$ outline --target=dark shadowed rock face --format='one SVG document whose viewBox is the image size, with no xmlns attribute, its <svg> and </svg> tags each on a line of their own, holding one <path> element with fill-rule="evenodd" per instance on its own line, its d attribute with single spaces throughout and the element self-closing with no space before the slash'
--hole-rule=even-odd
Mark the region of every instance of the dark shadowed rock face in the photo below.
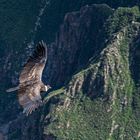
<svg viewBox="0 0 140 140">
<path fill-rule="evenodd" d="M 136 84 L 140 84 L 140 68 L 139 70 L 140 64 L 140 60 L 139 62 L 140 58 L 140 46 L 139 48 L 140 42 L 140 33 L 133 41 L 133 46 L 130 47 L 130 51 L 131 55 L 130 57 L 131 63 L 130 67 L 132 71 L 132 75 L 135 80 Z M 136 47 L 133 47 L 134 46 Z"/>
<path fill-rule="evenodd" d="M 79 71 L 89 63 L 89 59 L 93 56 L 97 56 L 103 47 L 104 33 L 105 32 L 102 32 L 103 25 L 109 15 L 111 15 L 113 11 L 111 8 L 106 5 L 94 5 L 92 6 L 88 6 L 83 7 L 80 11 L 66 14 L 64 21 L 64 24 L 61 25 L 60 30 L 57 34 L 55 42 L 48 46 L 49 50 L 48 63 L 46 67 L 46 78 L 50 80 L 47 81 L 52 84 L 50 85 L 56 86 L 60 86 L 64 85 L 65 82 L 67 82 L 74 72 Z"/>
</svg>

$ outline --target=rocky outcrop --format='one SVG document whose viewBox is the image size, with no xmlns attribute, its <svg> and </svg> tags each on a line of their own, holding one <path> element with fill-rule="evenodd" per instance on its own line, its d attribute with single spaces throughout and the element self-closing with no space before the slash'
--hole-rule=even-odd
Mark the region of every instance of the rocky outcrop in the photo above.
<svg viewBox="0 0 140 140">
<path fill-rule="evenodd" d="M 106 44 L 106 46 L 101 52 L 99 55 L 99 58 L 95 59 L 97 60 L 92 62 L 88 65 L 86 69 L 81 71 L 74 76 L 73 77 L 69 84 L 67 93 L 69 94 L 73 94 L 78 92 L 82 90 L 85 93 L 90 96 L 95 97 L 101 97 L 104 95 L 108 94 L 112 83 L 109 82 L 114 82 L 114 83 L 117 87 L 121 84 L 121 88 L 125 87 L 124 82 L 126 80 L 123 74 L 125 73 L 124 67 L 128 69 L 129 73 L 132 69 L 129 69 L 129 62 L 131 65 L 131 61 L 129 59 L 129 55 L 134 54 L 132 53 L 137 51 L 136 50 L 130 52 L 131 48 L 127 47 L 136 39 L 139 34 L 139 29 L 140 25 L 136 25 L 132 24 L 131 26 L 125 27 L 119 32 L 113 35 L 113 37 L 110 42 Z M 126 35 L 129 29 L 128 28 L 134 29 L 137 28 L 137 30 L 132 30 L 130 38 L 126 41 L 127 36 L 126 38 L 125 33 Z M 126 48 L 122 48 L 123 43 L 126 43 Z M 125 59 L 123 55 L 127 56 L 126 57 Z M 137 57 L 137 54 L 133 56 Z"/>
<path fill-rule="evenodd" d="M 86 66 L 90 58 L 96 54 L 97 55 L 103 47 L 103 42 L 104 38 L 102 30 L 103 26 L 103 25 L 106 20 L 113 12 L 111 8 L 106 5 L 91 5 L 93 6 L 87 6 L 83 7 L 80 11 L 66 14 L 64 21 L 64 24 L 61 25 L 60 30 L 57 34 L 55 42 L 49 45 L 48 46 L 49 50 L 48 63 L 46 67 L 46 79 L 48 79 L 48 82 L 55 86 L 63 86 L 76 71 L 80 71 L 82 68 Z"/>
<path fill-rule="evenodd" d="M 115 11 L 113 15 L 109 18 L 105 24 L 105 31 L 102 27 L 102 35 L 106 34 L 106 38 L 103 38 L 104 43 L 97 42 L 101 45 L 99 50 L 94 52 L 94 47 L 97 49 L 95 46 L 90 46 L 93 48 L 92 55 L 87 58 L 86 65 L 83 65 L 79 63 L 76 64 L 76 74 L 70 78 L 69 82 L 66 87 L 66 90 L 63 95 L 67 97 L 60 98 L 62 102 L 55 105 L 55 108 L 51 109 L 49 114 L 47 116 L 51 120 L 49 124 L 45 125 L 45 129 L 44 133 L 47 135 L 51 134 L 58 138 L 78 138 L 78 136 L 74 136 L 70 135 L 72 133 L 81 135 L 74 128 L 80 126 L 77 130 L 83 129 L 84 136 L 86 136 L 85 130 L 91 127 L 89 125 L 86 129 L 79 124 L 77 124 L 76 119 L 80 116 L 79 120 L 83 117 L 80 112 L 84 113 L 84 111 L 87 112 L 83 115 L 86 115 L 92 116 L 93 120 L 91 119 L 92 124 L 91 125 L 100 120 L 103 114 L 102 124 L 105 119 L 108 123 L 103 126 L 98 122 L 99 126 L 92 128 L 96 131 L 98 131 L 99 136 L 96 136 L 96 134 L 92 133 L 92 137 L 104 139 L 129 139 L 138 138 L 139 131 L 137 128 L 138 124 L 135 122 L 139 122 L 135 117 L 139 115 L 138 109 L 134 110 L 133 107 L 138 108 L 139 104 L 138 102 L 139 100 L 139 90 L 134 93 L 136 78 L 138 81 L 138 69 L 139 65 L 136 61 L 139 57 L 139 51 L 138 47 L 139 37 L 140 25 L 137 21 L 139 15 L 136 7 L 130 9 L 121 8 Z M 91 106 L 95 112 L 91 112 L 84 104 L 84 102 Z M 100 129 L 107 130 L 106 135 L 101 136 Z M 90 97 L 93 103 L 86 102 L 89 99 L 85 99 L 84 95 Z M 86 124 L 88 124 L 88 119 L 85 118 Z M 78 58 L 80 63 L 80 56 L 76 58 L 76 61 Z M 90 134 L 87 134 L 87 140 L 90 136 Z M 138 42 L 137 43 L 136 47 L 134 42 Z M 64 66 L 60 64 L 60 68 Z M 132 109 L 135 113 L 131 113 Z M 93 113 L 97 113 L 94 117 Z M 131 134 L 127 133 L 131 130 Z M 80 66 L 83 66 L 81 71 Z M 134 64 L 137 68 L 135 70 Z M 75 113 L 77 115 L 74 119 Z M 64 72 L 65 78 L 67 77 Z M 116 24 L 113 24 L 115 20 Z M 131 127 L 132 123 L 134 127 Z M 69 130 L 70 128 L 75 130 Z M 134 78 L 133 75 L 137 76 Z M 61 83 L 62 78 L 59 82 Z M 74 50 L 71 48 L 72 52 Z M 75 65 L 71 64 L 73 67 Z M 68 128 L 66 127 L 68 123 Z M 81 92 L 83 93 L 81 96 Z M 97 120 L 97 116 L 99 117 Z"/>
</svg>

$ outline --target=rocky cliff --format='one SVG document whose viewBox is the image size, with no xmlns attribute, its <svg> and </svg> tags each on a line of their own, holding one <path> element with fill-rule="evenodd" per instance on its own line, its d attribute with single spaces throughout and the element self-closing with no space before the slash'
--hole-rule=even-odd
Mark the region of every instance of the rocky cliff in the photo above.
<svg viewBox="0 0 140 140">
<path fill-rule="evenodd" d="M 119 139 L 126 140 L 139 139 L 140 135 L 140 122 L 139 117 L 140 113 L 139 108 L 140 108 L 139 83 L 139 61 L 140 53 L 139 45 L 140 27 L 140 12 L 137 6 L 130 8 L 118 8 L 115 10 L 104 4 L 100 5 L 83 6 L 80 11 L 67 13 L 64 18 L 64 21 L 56 35 L 56 40 L 48 45 L 48 60 L 43 78 L 45 81 L 53 86 L 53 90 L 43 98 L 46 104 L 31 115 L 32 116 L 27 117 L 22 114 L 17 102 L 14 99 L 14 103 L 8 103 L 12 105 L 13 115 L 3 122 L 1 120 L 0 135 L 0 139 L 17 140 L 23 139 L 30 140 L 47 140 L 52 139 L 65 140 L 69 139 L 98 140 L 98 139 L 105 140 Z M 6 63 L 13 53 L 9 53 L 6 57 L 5 65 L 5 73 L 7 72 L 8 68 L 11 69 L 11 64 Z M 12 102 L 16 95 L 8 95 Z M 30 49 L 28 47 L 27 55 Z M 9 113 L 1 117 L 7 116 Z"/>
<path fill-rule="evenodd" d="M 53 53 L 53 49 L 50 51 L 54 60 L 50 65 L 48 61 L 48 70 L 50 67 L 56 72 L 51 77 L 51 78 L 55 77 L 53 83 L 61 83 L 61 79 L 64 87 L 63 95 L 57 96 L 58 103 L 54 105 L 51 105 L 50 110 L 44 121 L 44 134 L 53 136 L 57 139 L 110 139 L 139 139 L 139 124 L 140 122 L 138 118 L 139 112 L 138 110 L 139 106 L 139 98 L 138 83 L 139 79 L 138 68 L 139 64 L 138 60 L 139 56 L 138 46 L 139 38 L 139 31 L 140 27 L 139 20 L 140 13 L 138 7 L 128 8 L 119 8 L 114 11 L 105 5 L 84 6 L 79 12 L 67 14 L 65 17 L 65 21 L 61 28 L 55 43 L 51 44 L 55 47 L 56 42 L 59 48 L 55 49 L 55 58 Z M 69 82 L 65 81 L 67 77 L 66 72 L 69 72 L 68 76 L 72 75 L 74 76 L 68 77 Z M 97 15 L 102 15 L 99 21 Z M 80 37 L 82 43 L 79 44 L 79 37 Z M 87 29 L 85 32 L 83 31 L 79 33 L 78 31 L 84 30 Z M 66 28 L 66 22 L 70 28 Z M 60 55 L 64 50 L 64 56 Z M 65 67 L 65 62 L 70 65 L 66 66 Z M 73 31 L 74 26 L 78 27 Z M 86 24 L 84 25 L 84 20 L 86 20 Z M 79 27 L 82 23 L 82 29 Z M 57 62 L 61 57 L 61 61 Z M 65 79 L 63 82 L 63 75 Z M 91 12 L 93 15 L 90 17 Z M 65 43 L 66 39 L 68 43 Z M 82 19 L 82 22 L 79 20 Z M 71 36 L 69 37 L 70 32 Z M 56 56 L 57 60 L 55 60 Z"/>
</svg>

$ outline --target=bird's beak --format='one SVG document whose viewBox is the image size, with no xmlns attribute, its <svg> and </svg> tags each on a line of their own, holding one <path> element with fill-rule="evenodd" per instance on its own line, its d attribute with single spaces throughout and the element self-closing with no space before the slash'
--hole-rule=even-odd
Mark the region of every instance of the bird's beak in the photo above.
<svg viewBox="0 0 140 140">
<path fill-rule="evenodd" d="M 48 84 L 48 89 L 49 89 L 53 88 L 49 85 Z"/>
</svg>

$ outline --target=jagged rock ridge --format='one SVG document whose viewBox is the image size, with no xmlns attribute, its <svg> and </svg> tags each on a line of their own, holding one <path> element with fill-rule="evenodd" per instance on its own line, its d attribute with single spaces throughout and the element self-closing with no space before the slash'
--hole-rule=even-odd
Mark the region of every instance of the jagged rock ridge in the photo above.
<svg viewBox="0 0 140 140">
<path fill-rule="evenodd" d="M 80 139 L 80 138 L 89 139 L 93 138 L 108 139 L 133 139 L 139 137 L 138 120 L 135 115 L 133 106 L 134 98 L 138 108 L 138 98 L 137 101 L 135 95 L 140 93 L 135 92 L 135 80 L 138 79 L 132 76 L 135 68 L 131 65 L 136 62 L 133 58 L 134 52 L 132 48 L 133 46 L 135 48 L 134 42 L 138 42 L 139 32 L 140 27 L 139 20 L 140 13 L 136 6 L 132 8 L 118 8 L 114 13 L 110 13 L 110 17 L 108 18 L 101 31 L 102 31 L 100 38 L 102 38 L 104 42 L 100 44 L 99 41 L 100 49 L 94 53 L 94 48 L 92 52 L 92 56 L 88 55 L 89 56 L 86 62 L 87 65 L 82 65 L 84 69 L 79 72 L 72 77 L 69 83 L 66 87 L 63 99 L 60 95 L 60 103 L 50 110 L 49 116 L 50 124 L 45 125 L 44 132 L 47 135 L 53 135 L 59 139 L 75 138 Z M 89 116 L 93 117 L 90 121 L 85 124 L 81 119 L 84 117 L 83 114 L 88 117 Z M 84 102 L 94 107 L 92 108 L 88 109 Z M 97 121 L 97 126 L 92 128 L 91 125 L 95 123 Z M 76 121 L 78 121 L 82 123 L 87 126 L 86 128 Z M 88 129 L 93 129 L 94 131 L 91 130 L 92 134 L 88 133 Z M 94 41 L 99 39 L 94 36 L 92 36 Z M 91 7 L 85 7 L 86 10 L 91 9 Z M 97 50 L 96 46 L 92 46 L 93 44 L 90 45 Z M 75 14 L 72 13 L 73 18 L 75 18 Z M 93 21 L 93 25 L 90 27 L 96 26 Z M 86 99 L 85 95 L 91 98 Z M 62 28 L 59 36 L 61 37 Z M 97 115 L 92 115 L 94 114 L 93 109 Z M 87 114 L 86 109 L 90 111 Z M 60 38 L 57 43 L 61 42 Z M 79 133 L 80 129 L 83 134 Z M 61 57 L 61 61 L 63 61 L 63 57 Z M 76 67 L 79 67 L 78 62 Z M 105 120 L 108 122 L 105 125 Z M 56 54 L 58 56 L 57 52 L 60 50 L 57 50 Z M 90 100 L 93 102 L 86 102 Z M 102 112 L 101 117 L 99 114 Z M 98 115 L 100 118 L 96 118 Z M 115 20 L 116 24 L 113 23 Z M 80 58 L 76 55 L 75 57 Z M 62 49 L 66 48 L 64 46 Z M 74 50 L 71 48 L 72 52 Z M 69 59 L 64 59 L 65 61 Z M 56 64 L 56 69 L 58 69 Z M 60 67 L 64 65 L 59 65 Z M 95 4 L 92 8 L 94 8 Z M 47 118 L 45 121 L 47 122 Z M 98 122 L 99 120 L 102 122 Z M 97 132 L 95 135 L 95 131 Z"/>
<path fill-rule="evenodd" d="M 87 65 L 88 62 L 90 58 L 100 52 L 101 48 L 102 49 L 104 37 L 101 29 L 102 29 L 104 22 L 113 11 L 111 8 L 106 5 L 95 5 L 91 6 L 87 6 L 83 7 L 80 11 L 66 14 L 64 21 L 64 24 L 61 25 L 59 33 L 57 34 L 56 41 L 47 47 L 51 50 L 49 50 L 48 62 L 46 70 L 47 79 L 49 79 L 49 83 L 53 84 L 55 86 L 62 86 L 71 76 L 74 72 L 78 71 Z M 98 43 L 96 42 L 99 41 Z"/>
</svg>

